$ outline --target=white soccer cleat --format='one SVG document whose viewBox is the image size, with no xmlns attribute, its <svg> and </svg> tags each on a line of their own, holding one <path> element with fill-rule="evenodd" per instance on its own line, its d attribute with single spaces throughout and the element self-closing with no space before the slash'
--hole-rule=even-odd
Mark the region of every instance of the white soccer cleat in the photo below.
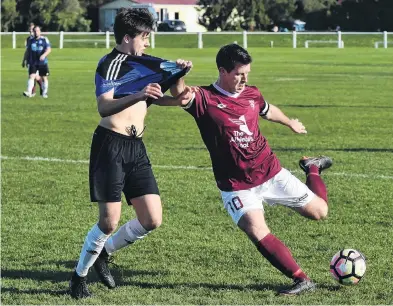
<svg viewBox="0 0 393 306">
<path fill-rule="evenodd" d="M 22 93 L 24 94 L 23 95 L 30 98 L 34 97 L 36 94 L 34 93 L 30 93 L 26 91 Z"/>
<path fill-rule="evenodd" d="M 48 95 L 47 94 L 43 94 L 42 97 L 46 99 L 47 97 L 48 99 Z"/>
</svg>

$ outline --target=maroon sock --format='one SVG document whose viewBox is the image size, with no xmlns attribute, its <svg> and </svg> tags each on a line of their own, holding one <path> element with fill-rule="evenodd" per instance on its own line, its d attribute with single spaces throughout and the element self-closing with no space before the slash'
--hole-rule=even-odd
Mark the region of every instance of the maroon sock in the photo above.
<svg viewBox="0 0 393 306">
<path fill-rule="evenodd" d="M 34 85 L 32 89 L 32 93 L 33 95 L 36 91 L 36 84 L 35 83 L 37 82 L 34 82 Z"/>
<path fill-rule="evenodd" d="M 309 279 L 308 277 L 300 268 L 293 257 L 289 249 L 276 237 L 272 234 L 269 234 L 259 241 L 257 247 L 259 251 L 273 266 L 279 270 L 285 275 L 290 278 L 295 279 Z"/>
<path fill-rule="evenodd" d="M 42 80 L 40 79 L 38 80 L 37 81 L 38 85 L 39 83 L 40 88 L 42 88 Z"/>
<path fill-rule="evenodd" d="M 323 199 L 324 199 L 326 203 L 328 203 L 327 192 L 326 186 L 325 185 L 322 179 L 319 174 L 319 170 L 317 166 L 313 165 L 309 168 L 309 170 L 307 174 L 306 184 L 309 188 L 312 191 L 318 196 Z"/>
</svg>

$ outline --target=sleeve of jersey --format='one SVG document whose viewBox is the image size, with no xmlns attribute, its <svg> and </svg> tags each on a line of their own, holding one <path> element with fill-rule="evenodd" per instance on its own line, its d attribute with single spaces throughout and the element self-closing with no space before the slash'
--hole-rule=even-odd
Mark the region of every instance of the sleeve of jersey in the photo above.
<svg viewBox="0 0 393 306">
<path fill-rule="evenodd" d="M 49 40 L 46 36 L 45 38 L 46 48 L 51 48 L 51 45 Z"/>
<path fill-rule="evenodd" d="M 264 99 L 262 95 L 260 95 L 260 109 L 259 114 L 260 116 L 264 116 L 268 113 L 269 109 L 269 103 Z"/>
<path fill-rule="evenodd" d="M 187 105 L 181 107 L 189 113 L 194 117 L 197 118 L 201 117 L 204 113 L 206 108 L 206 105 L 204 96 L 201 89 L 200 91 L 195 92 L 192 99 L 190 101 Z"/>
<path fill-rule="evenodd" d="M 100 67 L 100 63 L 96 71 L 95 78 L 95 83 L 96 89 L 95 94 L 96 92 L 96 97 L 98 97 L 103 94 L 110 91 L 111 90 L 115 87 L 112 80 L 108 80 L 104 77 L 102 75 Z"/>
</svg>

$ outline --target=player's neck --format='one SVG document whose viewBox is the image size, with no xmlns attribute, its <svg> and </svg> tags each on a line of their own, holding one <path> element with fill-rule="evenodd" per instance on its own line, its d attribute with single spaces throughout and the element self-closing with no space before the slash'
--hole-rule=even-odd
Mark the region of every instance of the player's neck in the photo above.
<svg viewBox="0 0 393 306">
<path fill-rule="evenodd" d="M 136 55 L 134 51 L 133 53 L 133 50 L 130 50 L 128 45 L 121 44 L 117 44 L 115 48 L 120 52 L 125 54 L 132 55 Z"/>
<path fill-rule="evenodd" d="M 215 85 L 227 92 L 230 93 L 231 93 L 227 87 L 225 85 L 219 78 L 215 83 Z"/>
<path fill-rule="evenodd" d="M 221 82 L 219 78 L 213 85 L 214 85 L 214 87 L 222 93 L 228 96 L 232 97 L 236 97 L 240 95 L 240 92 L 231 92 L 229 88 L 222 82 Z"/>
</svg>

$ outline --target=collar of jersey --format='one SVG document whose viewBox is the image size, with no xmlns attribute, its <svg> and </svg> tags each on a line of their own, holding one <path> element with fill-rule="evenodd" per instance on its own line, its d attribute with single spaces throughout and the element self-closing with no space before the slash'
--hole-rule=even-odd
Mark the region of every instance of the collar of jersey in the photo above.
<svg viewBox="0 0 393 306">
<path fill-rule="evenodd" d="M 237 93 L 231 93 L 223 89 L 216 84 L 218 83 L 213 83 L 214 88 L 218 91 L 224 95 L 228 96 L 229 97 L 236 98 L 241 94 L 244 89 L 241 92 Z"/>
</svg>

